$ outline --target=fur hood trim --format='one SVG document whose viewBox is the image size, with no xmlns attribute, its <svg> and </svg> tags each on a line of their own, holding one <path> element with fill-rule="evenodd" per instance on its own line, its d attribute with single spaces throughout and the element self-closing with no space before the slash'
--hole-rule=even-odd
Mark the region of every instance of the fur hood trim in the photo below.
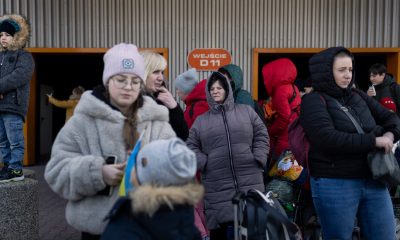
<svg viewBox="0 0 400 240">
<path fill-rule="evenodd" d="M 16 50 L 25 48 L 25 47 L 29 40 L 31 32 L 30 24 L 26 17 L 19 15 L 15 14 L 11 14 L 9 15 L 5 15 L 0 18 L 0 22 L 6 20 L 6 19 L 10 19 L 18 23 L 21 29 L 21 30 L 15 33 L 13 37 L 12 41 L 7 49 L 1 48 L 0 47 L 0 51 L 10 50 L 11 51 L 16 51 Z"/>
<path fill-rule="evenodd" d="M 189 183 L 182 186 L 166 186 L 143 185 L 137 188 L 137 189 L 130 193 L 130 197 L 132 200 L 132 210 L 133 214 L 143 213 L 147 214 L 151 217 L 162 206 L 166 205 L 172 210 L 174 209 L 174 205 L 189 205 L 193 206 L 199 202 L 202 198 L 204 193 L 204 187 L 197 183 Z"/>
</svg>

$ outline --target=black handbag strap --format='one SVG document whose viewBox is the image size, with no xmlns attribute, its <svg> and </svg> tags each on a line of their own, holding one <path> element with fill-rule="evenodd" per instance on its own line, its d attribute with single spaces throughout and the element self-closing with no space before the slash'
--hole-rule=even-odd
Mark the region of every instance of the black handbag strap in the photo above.
<svg viewBox="0 0 400 240">
<path fill-rule="evenodd" d="M 344 112 L 352 122 L 355 127 L 356 128 L 358 133 L 363 134 L 364 132 L 363 130 L 357 121 L 351 114 L 348 109 L 348 108 L 339 103 L 340 102 L 333 98 L 332 98 L 340 109 L 344 111 Z"/>
</svg>

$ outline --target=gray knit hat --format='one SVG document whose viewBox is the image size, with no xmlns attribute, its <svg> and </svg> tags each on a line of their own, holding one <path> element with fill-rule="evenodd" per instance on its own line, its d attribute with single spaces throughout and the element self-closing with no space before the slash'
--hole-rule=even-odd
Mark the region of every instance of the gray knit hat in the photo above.
<svg viewBox="0 0 400 240">
<path fill-rule="evenodd" d="M 188 71 L 181 73 L 183 74 L 178 75 L 175 81 L 175 87 L 181 91 L 185 94 L 186 94 L 190 93 L 197 84 L 198 82 L 198 78 L 195 67 L 191 69 L 187 70 Z"/>
<path fill-rule="evenodd" d="M 138 154 L 136 168 L 137 178 L 140 184 L 172 185 L 182 185 L 194 178 L 197 167 L 195 153 L 187 147 L 185 143 L 178 138 L 173 138 L 166 140 L 158 140 L 151 142 L 143 147 Z"/>
</svg>

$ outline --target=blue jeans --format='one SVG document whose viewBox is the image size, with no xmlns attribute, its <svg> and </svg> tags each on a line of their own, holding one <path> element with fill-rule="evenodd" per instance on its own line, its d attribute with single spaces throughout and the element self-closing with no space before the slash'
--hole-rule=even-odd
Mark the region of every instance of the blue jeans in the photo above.
<svg viewBox="0 0 400 240">
<path fill-rule="evenodd" d="M 23 122 L 23 120 L 21 116 L 15 114 L 5 113 L 0 113 L 0 152 L 1 152 L 4 164 L 7 165 L 9 169 L 19 170 L 23 168 L 24 148 Z"/>
<path fill-rule="evenodd" d="M 395 230 L 394 213 L 392 204 L 388 189 L 382 184 L 371 179 L 344 179 L 322 178 L 317 178 L 311 177 L 311 185 L 313 201 L 321 224 L 324 239 L 347 240 L 351 238 L 356 216 L 364 239 L 371 239 L 376 240 L 384 238 L 390 240 L 395 239 Z"/>
</svg>

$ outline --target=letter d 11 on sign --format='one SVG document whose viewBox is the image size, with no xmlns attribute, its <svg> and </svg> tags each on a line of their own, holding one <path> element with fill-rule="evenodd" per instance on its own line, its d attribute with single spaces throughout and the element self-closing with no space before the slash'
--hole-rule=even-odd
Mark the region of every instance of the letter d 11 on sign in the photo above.
<svg viewBox="0 0 400 240">
<path fill-rule="evenodd" d="M 206 48 L 202 49 L 195 49 L 190 52 L 187 58 L 188 63 L 191 68 L 195 68 L 199 71 L 216 71 L 221 67 L 225 65 L 230 64 L 232 59 L 231 55 L 227 50 L 219 48 L 211 48 L 207 49 Z"/>
</svg>

